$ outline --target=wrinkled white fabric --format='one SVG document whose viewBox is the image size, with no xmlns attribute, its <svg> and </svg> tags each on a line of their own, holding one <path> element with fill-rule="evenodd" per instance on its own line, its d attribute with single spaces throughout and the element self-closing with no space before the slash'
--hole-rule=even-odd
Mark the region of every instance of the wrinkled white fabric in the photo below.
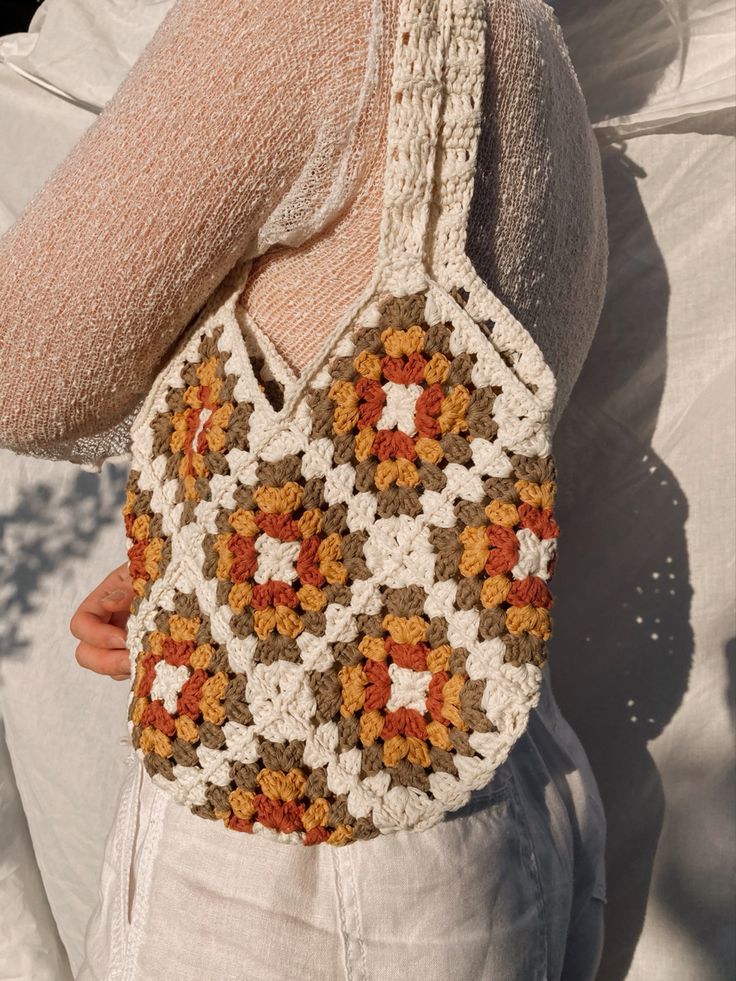
<svg viewBox="0 0 736 981">
<path fill-rule="evenodd" d="M 150 781 L 139 761 L 133 758 L 108 846 L 101 881 L 101 901 L 88 929 L 86 957 L 77 981 L 169 981 L 200 981 L 216 977 L 252 981 L 276 981 L 297 976 L 305 981 L 380 981 L 394 977 L 399 966 L 404 981 L 445 981 L 449 978 L 514 981 L 548 981 L 562 977 L 594 981 L 602 934 L 603 894 L 595 885 L 592 861 L 603 847 L 600 803 L 579 793 L 582 785 L 594 789 L 577 739 L 552 704 L 546 704 L 488 786 L 472 795 L 470 803 L 445 823 L 422 832 L 398 832 L 351 849 L 292 847 L 252 836 L 228 842 L 213 823 L 200 821 Z M 577 947 L 568 952 L 568 937 Z"/>
<path fill-rule="evenodd" d="M 0 866 L 0 925 L 0 977 L 4 979 L 17 978 L 32 978 L 36 981 L 61 981 L 69 976 L 69 966 L 67 956 L 59 937 L 33 853 L 33 846 L 14 780 L 11 761 L 4 740 L 4 729 L 0 726 Z"/>
</svg>

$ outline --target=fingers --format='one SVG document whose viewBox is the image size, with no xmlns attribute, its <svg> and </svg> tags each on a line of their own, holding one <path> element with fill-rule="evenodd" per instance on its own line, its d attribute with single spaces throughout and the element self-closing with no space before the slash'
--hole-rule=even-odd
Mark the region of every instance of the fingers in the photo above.
<svg viewBox="0 0 736 981">
<path fill-rule="evenodd" d="M 106 613 L 103 618 L 98 614 L 86 610 L 81 607 L 75 613 L 70 623 L 70 630 L 74 637 L 97 648 L 108 649 L 124 649 L 126 645 L 126 631 L 122 626 L 109 622 Z"/>
<path fill-rule="evenodd" d="M 132 582 L 127 562 L 115 569 L 94 591 L 92 595 L 98 594 L 106 609 L 113 610 L 123 610 L 127 612 L 134 595 Z"/>
<path fill-rule="evenodd" d="M 100 674 L 107 675 L 117 680 L 124 680 L 130 678 L 130 661 L 127 650 L 108 650 L 98 648 L 82 640 L 77 646 L 75 656 L 79 665 Z"/>
<path fill-rule="evenodd" d="M 132 589 L 132 580 L 130 574 L 129 565 L 127 561 L 112 571 L 103 583 L 109 583 L 109 589 L 121 588 Z"/>
<path fill-rule="evenodd" d="M 129 608 L 126 606 L 125 610 L 113 613 L 110 619 L 110 623 L 117 627 L 124 628 L 126 627 L 129 616 Z"/>
<path fill-rule="evenodd" d="M 108 575 L 82 602 L 71 617 L 69 628 L 73 636 L 79 640 L 75 656 L 80 666 L 122 681 L 130 676 L 130 663 L 126 644 L 127 636 L 126 627 L 134 594 L 127 564 L 124 563 Z"/>
<path fill-rule="evenodd" d="M 73 636 L 80 640 L 85 640 L 97 646 L 120 646 L 119 641 L 120 633 L 126 620 L 133 597 L 132 583 L 126 567 L 121 566 L 108 575 L 80 604 L 70 620 L 69 628 Z M 118 641 L 108 642 L 100 641 L 99 625 L 109 624 L 115 614 L 119 614 L 107 633 L 108 638 L 118 634 Z"/>
</svg>

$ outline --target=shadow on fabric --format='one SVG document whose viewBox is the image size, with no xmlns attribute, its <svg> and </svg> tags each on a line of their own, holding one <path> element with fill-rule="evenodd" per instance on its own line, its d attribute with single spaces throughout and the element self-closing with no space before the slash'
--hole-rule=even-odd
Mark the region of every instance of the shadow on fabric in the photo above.
<svg viewBox="0 0 736 981">
<path fill-rule="evenodd" d="M 686 693 L 695 648 L 689 613 L 692 597 L 685 529 L 689 506 L 677 481 L 652 448 L 667 371 L 667 322 L 670 294 L 668 274 L 639 193 L 638 181 L 646 177 L 620 144 L 602 149 L 609 228 L 609 279 L 606 300 L 595 339 L 555 436 L 560 492 L 557 508 L 564 537 L 556 573 L 557 595 L 551 653 L 555 693 L 562 711 L 583 742 L 598 780 L 608 820 L 606 937 L 598 981 L 624 981 L 629 973 L 646 914 L 654 861 L 666 811 L 661 779 L 647 745 L 667 727 Z M 593 121 L 635 112 L 645 105 L 666 67 L 687 52 L 686 5 L 678 6 L 679 27 L 656 0 L 640 0 L 629 12 L 612 0 L 563 0 L 555 6 Z M 706 958 L 702 929 L 710 914 L 684 882 L 675 883 L 660 900 Z M 676 880 L 677 856 L 667 856 Z"/>
<path fill-rule="evenodd" d="M 0 642 L 0 657 L 20 658 L 31 641 L 24 634 L 24 623 L 29 616 L 49 603 L 48 588 L 67 569 L 89 560 L 102 528 L 117 522 L 122 527 L 121 511 L 127 470 L 119 464 L 107 464 L 98 475 L 78 469 L 72 482 L 58 485 L 46 480 L 29 481 L 12 509 L 0 514 L 0 538 L 7 561 L 0 563 L 0 595 L 3 599 L 3 630 Z"/>
</svg>

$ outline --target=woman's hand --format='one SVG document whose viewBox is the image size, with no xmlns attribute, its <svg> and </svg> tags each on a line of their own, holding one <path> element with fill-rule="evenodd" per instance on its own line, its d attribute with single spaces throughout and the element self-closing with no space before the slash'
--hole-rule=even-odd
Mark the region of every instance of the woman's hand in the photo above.
<svg viewBox="0 0 736 981">
<path fill-rule="evenodd" d="M 126 648 L 126 625 L 132 600 L 134 595 L 127 563 L 124 563 L 109 574 L 81 603 L 70 620 L 71 634 L 79 640 L 75 654 L 77 662 L 83 667 L 118 680 L 124 680 L 130 677 L 129 653 Z"/>
</svg>

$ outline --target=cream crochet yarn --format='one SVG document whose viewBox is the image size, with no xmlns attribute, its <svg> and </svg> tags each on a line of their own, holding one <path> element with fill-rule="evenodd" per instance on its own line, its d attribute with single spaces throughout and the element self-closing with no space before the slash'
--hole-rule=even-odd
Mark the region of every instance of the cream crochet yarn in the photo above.
<svg viewBox="0 0 736 981">
<path fill-rule="evenodd" d="M 555 480 L 550 421 L 556 394 L 555 375 L 531 335 L 479 277 L 466 250 L 480 133 L 488 17 L 483 0 L 401 0 L 394 46 L 379 240 L 375 266 L 367 284 L 352 296 L 345 293 L 335 324 L 301 372 L 291 369 L 242 295 L 254 258 L 240 261 L 178 343 L 132 424 L 132 461 L 124 513 L 136 599 L 128 623 L 128 646 L 135 666 L 129 712 L 131 741 L 152 779 L 195 813 L 236 830 L 293 843 L 346 845 L 396 831 L 429 829 L 489 782 L 523 731 L 539 694 L 551 625 L 549 588 L 559 530 L 553 515 Z"/>
</svg>

